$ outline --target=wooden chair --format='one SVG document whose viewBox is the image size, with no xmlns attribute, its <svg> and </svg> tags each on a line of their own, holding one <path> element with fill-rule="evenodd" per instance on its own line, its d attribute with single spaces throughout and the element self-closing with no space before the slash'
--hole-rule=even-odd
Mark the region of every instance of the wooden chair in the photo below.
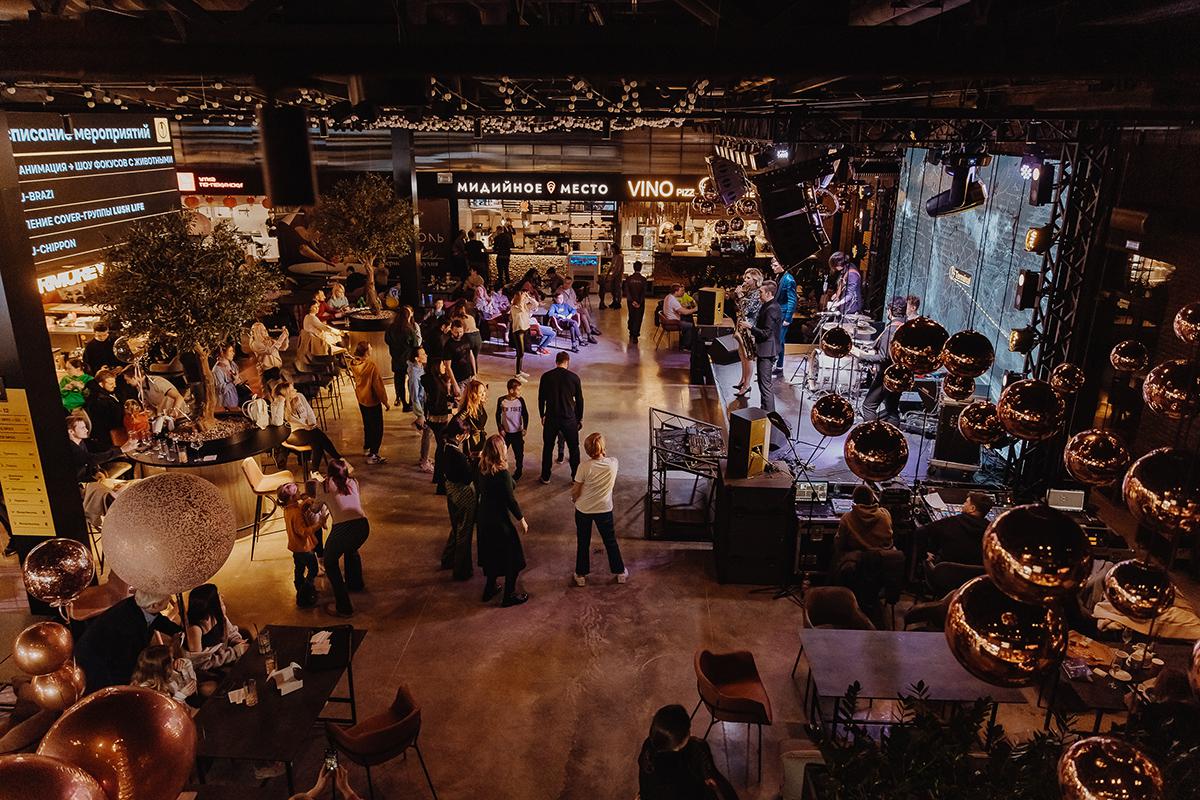
<svg viewBox="0 0 1200 800">
<path fill-rule="evenodd" d="M 415 751 L 434 800 L 437 794 L 420 750 L 418 741 L 421 728 L 421 712 L 407 687 L 399 686 L 393 703 L 386 711 L 363 720 L 350 727 L 330 723 L 326 723 L 326 734 L 331 744 L 350 761 L 365 768 L 368 781 L 369 796 L 374 798 L 370 768 L 391 760 L 406 753 L 410 748 Z"/>
<path fill-rule="evenodd" d="M 664 318 L 662 312 L 662 303 L 660 302 L 656 308 L 654 314 L 654 319 L 656 327 L 654 338 L 655 348 L 657 350 L 662 339 L 666 337 L 668 348 L 673 349 L 678 347 L 679 336 L 683 325 L 677 320 L 669 320 Z M 676 338 L 673 346 L 670 338 L 673 333 Z"/>
<path fill-rule="evenodd" d="M 762 753 L 762 725 L 772 725 L 772 713 L 770 701 L 760 677 L 752 654 L 746 650 L 727 653 L 716 653 L 701 649 L 695 655 L 694 663 L 699 700 L 691 716 L 695 716 L 702 704 L 707 708 L 712 718 L 703 738 L 707 736 L 716 721 L 747 724 L 747 747 L 749 742 L 749 725 L 758 727 L 758 774 L 761 781 Z M 747 758 L 747 782 L 749 781 Z"/>
<path fill-rule="evenodd" d="M 257 540 L 260 534 L 264 498 L 272 503 L 271 511 L 265 517 L 269 517 L 275 510 L 275 496 L 281 486 L 296 482 L 293 474 L 288 469 L 265 475 L 254 457 L 246 457 L 241 463 L 242 470 L 251 490 L 256 496 L 256 507 L 253 528 L 250 560 L 253 561 Z"/>
</svg>

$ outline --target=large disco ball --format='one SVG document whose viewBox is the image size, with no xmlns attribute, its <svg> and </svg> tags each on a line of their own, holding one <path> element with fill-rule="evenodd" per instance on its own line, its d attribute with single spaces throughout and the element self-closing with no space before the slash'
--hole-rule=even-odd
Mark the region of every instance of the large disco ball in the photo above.
<svg viewBox="0 0 1200 800">
<path fill-rule="evenodd" d="M 994 361 L 995 355 L 992 343 L 980 332 L 973 330 L 965 330 L 954 334 L 945 341 L 941 355 L 941 362 L 948 372 L 960 378 L 978 378 L 990 369 Z"/>
<path fill-rule="evenodd" d="M 1118 612 L 1133 620 L 1150 621 L 1174 605 L 1176 591 L 1167 571 L 1146 561 L 1131 559 L 1115 564 L 1104 577 L 1104 592 L 1106 598 Z"/>
<path fill-rule="evenodd" d="M 912 371 L 897 364 L 891 364 L 883 371 L 882 382 L 887 391 L 897 394 L 902 394 L 911 390 L 914 385 L 915 377 Z"/>
<path fill-rule="evenodd" d="M 990 445 L 1002 439 L 1005 434 L 1004 429 L 1000 422 L 995 404 L 985 400 L 971 402 L 962 408 L 958 420 L 958 429 L 964 439 L 975 444 L 984 445 Z"/>
<path fill-rule="evenodd" d="M 0 800 L 109 800 L 99 783 L 82 769 L 55 758 L 34 754 L 10 754 L 0 756 Z"/>
<path fill-rule="evenodd" d="M 195 475 L 170 470 L 126 486 L 117 496 L 104 519 L 103 532 L 106 554 L 114 571 L 132 586 L 152 594 L 169 595 L 187 591 L 208 581 L 226 561 L 233 547 L 236 529 L 232 510 L 227 500 L 213 484 Z"/>
<path fill-rule="evenodd" d="M 909 452 L 907 442 L 900 430 L 890 423 L 880 421 L 864 422 L 852 429 L 844 443 L 844 457 L 848 467 L 858 477 L 866 481 L 885 481 L 896 477 L 903 469 L 907 462 Z"/>
<path fill-rule="evenodd" d="M 1049 376 L 1049 383 L 1054 390 L 1060 393 L 1068 395 L 1075 394 L 1085 384 L 1085 375 L 1082 369 L 1075 364 L 1065 363 L 1054 367 Z"/>
<path fill-rule="evenodd" d="M 946 397 L 952 400 L 959 401 L 967 400 L 973 396 L 975 392 L 976 386 L 975 378 L 971 377 L 961 377 L 953 375 L 949 375 L 942 381 L 942 390 Z"/>
<path fill-rule="evenodd" d="M 952 598 L 947 611 L 945 635 L 951 650 L 961 665 L 970 673 L 989 684 L 1006 687 L 1021 687 L 1033 684 L 1055 667 L 1066 654 L 1068 631 L 1066 623 L 1057 607 L 1052 605 L 1033 605 L 1017 601 L 1000 591 L 987 576 L 980 576 L 963 585 Z"/>
<path fill-rule="evenodd" d="M 1124 740 L 1108 736 L 1092 736 L 1073 743 L 1062 752 L 1057 767 L 1057 774 L 1062 800 L 1161 800 L 1163 796 L 1163 777 L 1157 765 L 1141 750 Z"/>
<path fill-rule="evenodd" d="M 834 394 L 826 394 L 814 402 L 810 411 L 810 419 L 817 432 L 824 436 L 833 437 L 845 434 L 854 425 L 855 415 L 853 405 L 844 397 Z"/>
<path fill-rule="evenodd" d="M 1075 593 L 1089 577 L 1092 564 L 1090 545 L 1082 527 L 1065 514 L 1040 503 L 1014 507 L 1002 513 L 988 525 L 983 538 L 983 558 L 985 570 L 997 588 L 1012 598 L 1026 603 L 1043 604 L 1057 601 Z"/>
<path fill-rule="evenodd" d="M 1136 340 L 1125 340 L 1115 345 L 1110 354 L 1110 362 L 1114 369 L 1121 372 L 1141 373 L 1148 367 L 1150 355 L 1145 345 Z"/>
<path fill-rule="evenodd" d="M 1149 409 L 1172 420 L 1182 420 L 1192 418 L 1200 409 L 1200 371 L 1188 361 L 1180 359 L 1163 362 L 1151 370 L 1146 376 L 1142 386 L 1143 399 Z"/>
<path fill-rule="evenodd" d="M 1082 483 L 1097 486 L 1109 485 L 1115 481 L 1123 474 L 1131 459 L 1131 455 L 1117 434 L 1105 429 L 1092 429 L 1078 432 L 1068 441 L 1064 451 L 1064 465 L 1071 476 Z"/>
<path fill-rule="evenodd" d="M 825 331 L 821 338 L 821 349 L 823 354 L 834 359 L 839 359 L 849 355 L 853 346 L 853 340 L 849 332 L 839 325 Z"/>
<path fill-rule="evenodd" d="M 63 607 L 75 599 L 93 581 L 94 567 L 90 552 L 87 546 L 77 541 L 63 537 L 55 537 L 36 546 L 29 552 L 22 567 L 22 573 L 25 586 L 30 595 L 55 607 Z"/>
<path fill-rule="evenodd" d="M 1153 450 L 1135 461 L 1126 474 L 1122 487 L 1123 496 L 1128 509 L 1137 521 L 1164 532 L 1177 531 L 1186 535 L 1200 532 L 1200 472 L 1197 468 L 1196 454 L 1186 451 L 1168 447 Z"/>
<path fill-rule="evenodd" d="M 1016 438 L 1031 441 L 1040 441 L 1053 437 L 1059 430 L 1065 417 L 1065 401 L 1047 382 L 1033 379 L 1024 379 L 1012 383 L 1004 389 L 997 404 L 997 414 L 1004 429 Z"/>
<path fill-rule="evenodd" d="M 53 672 L 32 677 L 30 683 L 35 703 L 41 708 L 54 711 L 61 711 L 73 705 L 84 693 L 86 682 L 84 671 L 73 661 L 69 661 Z"/>
<path fill-rule="evenodd" d="M 25 673 L 34 676 L 48 674 L 59 669 L 73 656 L 73 637 L 69 630 L 62 624 L 50 621 L 42 621 L 29 626 L 21 631 L 14 643 L 13 650 L 14 664 Z"/>
<path fill-rule="evenodd" d="M 57 758 L 81 769 L 95 778 L 112 800 L 168 800 L 178 797 L 195 765 L 197 731 L 186 705 L 152 689 L 132 686 L 113 686 L 89 695 L 66 711 L 48 731 L 38 747 L 37 754 Z"/>
<path fill-rule="evenodd" d="M 1176 336 L 1185 343 L 1194 345 L 1200 343 L 1200 301 L 1195 301 L 1182 306 L 1173 320 L 1173 329 Z"/>
<path fill-rule="evenodd" d="M 943 348 L 949 336 L 944 327 L 928 317 L 919 317 L 902 324 L 894 333 L 890 346 L 890 357 L 893 362 L 908 369 L 917 374 L 926 374 L 934 372 L 940 365 Z"/>
</svg>

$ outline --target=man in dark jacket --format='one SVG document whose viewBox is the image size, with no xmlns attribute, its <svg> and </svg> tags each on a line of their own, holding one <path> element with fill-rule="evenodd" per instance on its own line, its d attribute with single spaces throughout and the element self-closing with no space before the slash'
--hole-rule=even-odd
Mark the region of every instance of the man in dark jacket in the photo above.
<svg viewBox="0 0 1200 800">
<path fill-rule="evenodd" d="M 497 276 L 497 286 L 502 288 L 508 286 L 511 279 L 509 272 L 511 253 L 514 247 L 514 241 L 512 229 L 503 224 L 496 228 L 492 241 L 493 250 L 496 254 Z"/>
<path fill-rule="evenodd" d="M 103 322 L 97 322 L 94 327 L 94 337 L 84 346 L 83 361 L 87 368 L 87 374 L 95 376 L 100 369 L 107 367 L 116 367 L 121 366 L 121 362 L 116 358 L 114 351 L 114 341 L 111 337 L 108 324 Z"/>
<path fill-rule="evenodd" d="M 924 541 L 930 563 L 949 562 L 971 565 L 982 565 L 982 539 L 988 522 L 986 517 L 993 505 L 992 498 L 980 492 L 970 492 L 962 504 L 962 513 L 935 521 L 915 531 L 916 542 Z"/>
<path fill-rule="evenodd" d="M 556 357 L 556 368 L 543 374 L 539 383 L 538 406 L 543 428 L 543 441 L 541 483 L 548 484 L 550 480 L 552 453 L 556 438 L 561 434 L 569 450 L 569 463 L 572 481 L 580 462 L 580 456 L 578 432 L 582 427 L 584 401 L 580 377 L 569 370 L 570 356 L 568 352 L 560 352 Z"/>
<path fill-rule="evenodd" d="M 776 358 L 782 350 L 780 335 L 782 327 L 782 317 L 780 305 L 775 301 L 777 286 L 773 281 L 765 281 L 759 290 L 762 303 L 753 326 L 746 320 L 739 321 L 739 327 L 749 331 L 757 344 L 757 382 L 760 395 L 760 407 L 767 412 L 773 412 L 775 408 L 773 389 L 773 370 Z"/>
<path fill-rule="evenodd" d="M 891 363 L 890 346 L 896 330 L 906 322 L 906 301 L 902 296 L 892 297 L 888 307 L 889 322 L 877 340 L 874 352 L 854 350 L 861 362 L 875 364 L 877 368 L 870 387 L 863 403 L 863 415 L 868 422 L 880 419 L 879 410 L 880 404 L 884 406 L 883 420 L 895 424 L 900 421 L 899 410 L 900 395 L 890 391 L 883 385 L 883 373 Z"/>
<path fill-rule="evenodd" d="M 645 311 L 647 279 L 642 275 L 643 265 L 641 261 L 635 261 L 633 265 L 633 274 L 626 279 L 624 285 L 624 295 L 629 309 L 628 328 L 631 343 L 636 344 L 639 339 Z"/>
<path fill-rule="evenodd" d="M 138 591 L 134 596 L 125 599 L 102 613 L 90 622 L 75 649 L 75 657 L 86 676 L 86 690 L 90 693 L 109 686 L 129 684 L 139 655 L 150 644 L 153 633 L 158 632 L 171 637 L 183 631 L 181 627 L 161 614 L 169 606 L 170 598 Z"/>
</svg>

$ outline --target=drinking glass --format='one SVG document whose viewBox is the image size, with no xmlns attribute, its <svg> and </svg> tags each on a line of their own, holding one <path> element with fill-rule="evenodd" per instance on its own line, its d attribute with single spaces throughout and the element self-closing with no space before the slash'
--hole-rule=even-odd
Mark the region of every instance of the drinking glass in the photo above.
<svg viewBox="0 0 1200 800">
<path fill-rule="evenodd" d="M 245 686 L 246 694 L 246 699 L 245 704 L 249 707 L 253 707 L 257 705 L 258 701 L 258 696 L 257 683 L 255 679 L 251 678 L 247 682 Z"/>
<path fill-rule="evenodd" d="M 268 677 L 276 670 L 276 654 L 272 651 L 265 654 L 265 670 Z"/>
<path fill-rule="evenodd" d="M 270 636 L 268 631 L 265 629 L 260 632 L 257 642 L 260 654 L 266 654 L 272 650 Z"/>
</svg>

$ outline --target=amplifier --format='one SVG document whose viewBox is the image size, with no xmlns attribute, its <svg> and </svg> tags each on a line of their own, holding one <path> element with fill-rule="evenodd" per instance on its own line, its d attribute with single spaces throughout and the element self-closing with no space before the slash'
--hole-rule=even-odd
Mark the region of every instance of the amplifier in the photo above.
<svg viewBox="0 0 1200 800">
<path fill-rule="evenodd" d="M 792 475 L 781 462 L 776 462 L 778 471 L 748 479 L 730 479 L 727 474 L 718 478 L 713 553 L 718 582 L 768 585 L 790 579 L 795 562 L 796 534 L 797 526 Z"/>
<path fill-rule="evenodd" d="M 696 296 L 697 308 L 693 321 L 697 325 L 717 325 L 724 317 L 725 292 L 723 288 L 717 287 L 706 287 L 700 289 Z"/>
<path fill-rule="evenodd" d="M 937 432 L 930 463 L 934 467 L 971 472 L 977 471 L 980 466 L 980 445 L 969 442 L 960 434 L 958 427 L 958 417 L 965 404 L 944 400 L 939 412 Z"/>
</svg>

